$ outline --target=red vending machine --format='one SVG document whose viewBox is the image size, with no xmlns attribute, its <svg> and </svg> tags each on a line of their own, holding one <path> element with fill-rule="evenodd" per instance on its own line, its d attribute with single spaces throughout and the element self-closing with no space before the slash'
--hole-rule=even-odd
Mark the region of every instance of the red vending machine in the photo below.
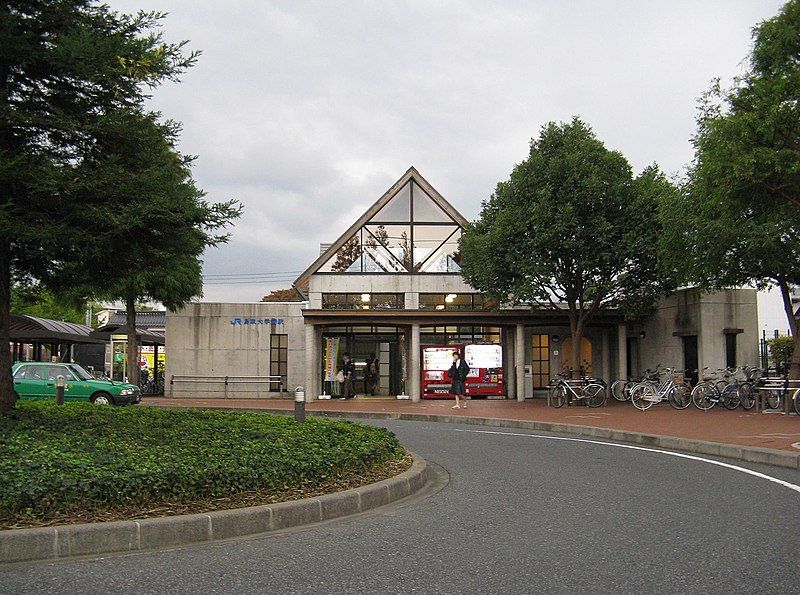
<svg viewBox="0 0 800 595">
<path fill-rule="evenodd" d="M 484 397 L 505 395 L 502 361 L 502 346 L 494 344 L 471 344 L 465 346 L 463 353 L 466 362 L 470 369 L 466 382 L 465 391 L 467 395 Z"/>
<path fill-rule="evenodd" d="M 505 392 L 502 363 L 502 346 L 493 344 L 460 344 L 444 346 L 422 346 L 421 396 L 428 399 L 441 398 L 454 398 L 450 391 L 452 381 L 447 372 L 453 364 L 452 354 L 455 350 L 461 353 L 470 369 L 465 385 L 465 393 L 470 396 L 480 397 L 503 396 Z"/>
<path fill-rule="evenodd" d="M 453 362 L 453 351 L 463 352 L 464 345 L 451 345 L 447 346 L 422 346 L 421 387 L 421 396 L 428 399 L 439 398 L 454 398 L 450 392 L 451 380 L 447 373 Z"/>
</svg>

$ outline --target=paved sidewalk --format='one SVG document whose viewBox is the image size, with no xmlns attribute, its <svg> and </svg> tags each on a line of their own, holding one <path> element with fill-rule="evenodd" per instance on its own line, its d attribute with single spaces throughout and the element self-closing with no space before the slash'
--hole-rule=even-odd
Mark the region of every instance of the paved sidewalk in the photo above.
<svg viewBox="0 0 800 595">
<path fill-rule="evenodd" d="M 795 415 L 788 416 L 778 413 L 757 413 L 740 410 L 730 411 L 718 408 L 705 412 L 698 410 L 692 406 L 682 411 L 675 410 L 666 403 L 655 406 L 643 413 L 628 403 L 609 402 L 605 407 L 594 409 L 579 406 L 557 409 L 546 406 L 546 401 L 539 399 L 522 402 L 505 401 L 470 400 L 466 410 L 452 410 L 453 400 L 424 400 L 418 403 L 388 399 L 360 397 L 351 401 L 332 400 L 307 403 L 308 411 L 399 413 L 416 413 L 539 421 L 608 428 L 746 446 L 750 446 L 795 452 L 800 451 L 800 418 Z M 183 398 L 144 398 L 141 404 L 155 406 L 227 408 L 265 410 L 294 410 L 294 401 L 285 399 L 205 399 Z"/>
</svg>

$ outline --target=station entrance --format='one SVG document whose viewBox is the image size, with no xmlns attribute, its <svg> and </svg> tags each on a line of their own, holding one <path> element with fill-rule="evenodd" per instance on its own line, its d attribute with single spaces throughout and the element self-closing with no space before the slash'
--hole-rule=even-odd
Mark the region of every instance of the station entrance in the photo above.
<svg viewBox="0 0 800 595">
<path fill-rule="evenodd" d="M 330 327 L 323 330 L 321 352 L 323 357 L 322 376 L 324 392 L 335 397 L 340 395 L 342 388 L 340 383 L 336 381 L 336 375 L 342 364 L 342 357 L 345 352 L 349 353 L 356 370 L 354 388 L 357 395 L 391 397 L 405 392 L 404 382 L 406 365 L 406 338 L 403 328 L 394 326 L 380 326 L 354 325 Z"/>
</svg>

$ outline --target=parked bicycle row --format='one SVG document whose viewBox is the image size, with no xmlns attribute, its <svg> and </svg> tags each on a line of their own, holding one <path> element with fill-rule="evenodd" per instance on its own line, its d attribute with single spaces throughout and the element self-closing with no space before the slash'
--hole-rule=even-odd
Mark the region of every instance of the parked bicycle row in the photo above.
<svg viewBox="0 0 800 595">
<path fill-rule="evenodd" d="M 644 376 L 637 380 L 618 380 L 612 383 L 610 392 L 617 401 L 629 401 L 637 408 L 643 411 L 666 399 L 675 409 L 684 409 L 692 404 L 700 410 L 707 411 L 718 404 L 730 410 L 736 409 L 740 406 L 747 411 L 754 408 L 760 391 L 765 408 L 776 409 L 781 408 L 784 397 L 791 399 L 795 410 L 800 414 L 800 386 L 785 378 L 764 376 L 762 369 L 748 366 L 721 369 L 711 372 L 708 367 L 698 371 L 690 371 L 658 366 L 655 371 L 647 370 Z M 699 381 L 694 387 L 689 379 L 690 373 L 699 373 Z"/>
<path fill-rule="evenodd" d="M 602 379 L 589 377 L 573 378 L 571 374 L 559 374 L 548 385 L 548 404 L 557 408 L 569 403 L 598 407 L 605 405 L 609 394 L 616 400 L 622 402 L 628 401 L 639 410 L 645 411 L 655 404 L 666 401 L 675 409 L 685 409 L 693 404 L 697 409 L 707 411 L 717 405 L 733 410 L 741 406 L 745 410 L 752 410 L 760 392 L 765 408 L 777 409 L 782 407 L 783 399 L 789 398 L 796 412 L 800 415 L 800 381 L 793 381 L 778 377 L 762 375 L 763 369 L 747 366 L 710 371 L 707 367 L 700 370 L 688 371 L 658 365 L 655 370 L 647 370 L 641 378 L 614 381 L 609 388 Z M 693 386 L 690 379 L 692 374 L 698 374 L 699 382 Z"/>
</svg>

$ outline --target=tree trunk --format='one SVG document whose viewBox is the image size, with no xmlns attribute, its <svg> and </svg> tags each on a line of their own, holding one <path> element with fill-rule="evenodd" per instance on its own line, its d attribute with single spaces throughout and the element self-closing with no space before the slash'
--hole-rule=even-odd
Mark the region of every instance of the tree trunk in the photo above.
<svg viewBox="0 0 800 595">
<path fill-rule="evenodd" d="M 11 355 L 9 347 L 10 341 L 10 313 L 11 291 L 10 266 L 10 247 L 8 241 L 0 241 L 0 413 L 6 413 L 14 408 L 16 399 L 11 373 Z"/>
<path fill-rule="evenodd" d="M 581 377 L 581 346 L 583 335 L 583 321 L 579 319 L 570 321 L 572 347 L 570 357 L 569 365 L 571 369 L 571 376 L 573 379 L 577 379 Z"/>
<path fill-rule="evenodd" d="M 789 379 L 795 380 L 800 379 L 800 337 L 798 334 L 797 322 L 795 318 L 788 284 L 784 279 L 779 279 L 779 286 L 783 300 L 784 307 L 788 320 L 790 332 L 794 340 L 794 348 L 790 363 L 789 374 Z"/>
<path fill-rule="evenodd" d="M 136 323 L 135 298 L 129 295 L 126 300 L 126 323 L 128 332 L 127 337 L 128 382 L 138 386 L 139 382 L 138 341 Z"/>
</svg>

